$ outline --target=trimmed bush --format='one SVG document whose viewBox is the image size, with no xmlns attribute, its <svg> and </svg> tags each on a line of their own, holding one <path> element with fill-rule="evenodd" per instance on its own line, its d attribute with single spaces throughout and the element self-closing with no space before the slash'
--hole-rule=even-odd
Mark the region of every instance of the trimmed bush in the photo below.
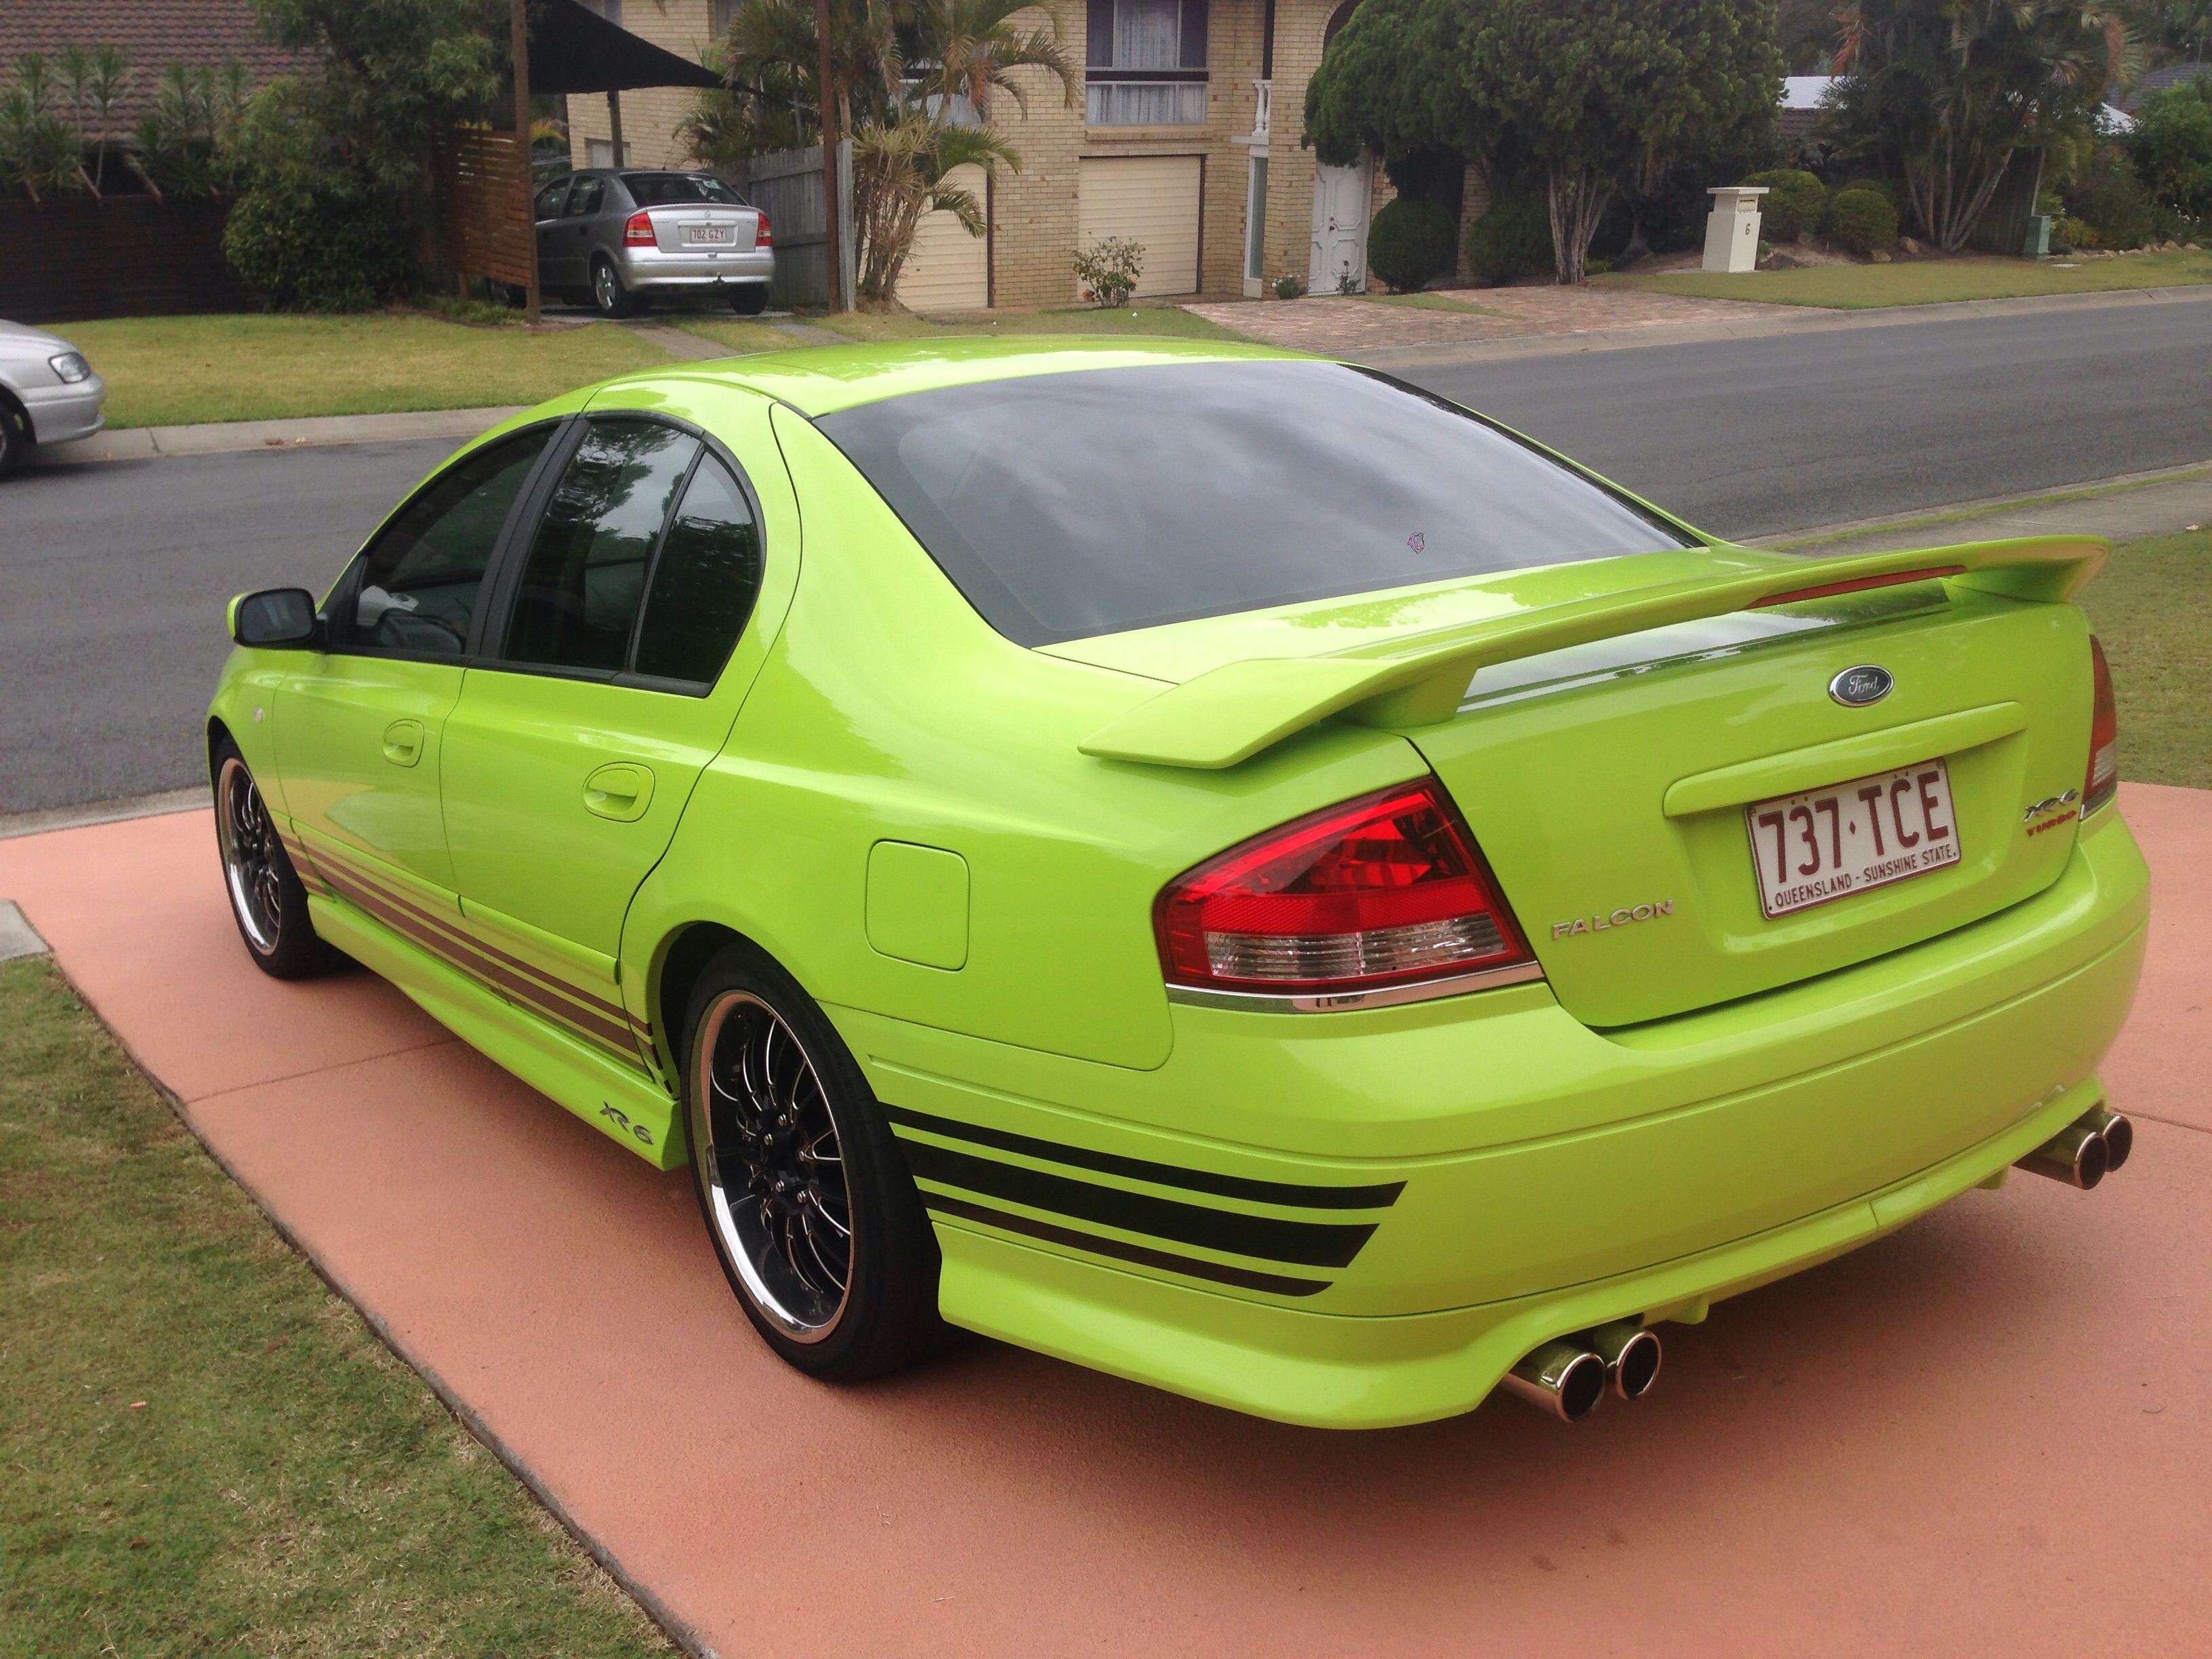
<svg viewBox="0 0 2212 1659">
<path fill-rule="evenodd" d="M 1751 174 L 1742 181 L 1747 185 L 1765 187 L 1769 193 L 1760 199 L 1763 231 L 1775 241 L 1792 240 L 1802 233 L 1812 234 L 1820 230 L 1828 198 L 1826 189 L 1814 174 L 1799 169 L 1778 169 Z"/>
<path fill-rule="evenodd" d="M 1829 234 L 1832 240 L 1848 251 L 1864 256 L 1894 244 L 1898 234 L 1899 218 L 1896 208 L 1885 195 L 1871 190 L 1853 189 L 1839 192 L 1829 206 Z"/>
<path fill-rule="evenodd" d="M 223 253 L 243 280 L 273 309 L 327 312 L 362 311 L 407 287 L 411 275 L 405 231 L 376 204 L 326 185 L 319 188 L 285 176 L 260 180 L 237 202 L 224 225 Z"/>
<path fill-rule="evenodd" d="M 1279 299 L 1288 301 L 1304 297 L 1309 290 L 1305 279 L 1293 273 L 1283 275 L 1273 283 L 1273 291 Z"/>
<path fill-rule="evenodd" d="M 1542 200 L 1523 200 L 1495 206 L 1469 226 L 1464 241 L 1470 266 L 1479 281 L 1492 284 L 1508 283 L 1529 272 L 1555 269 L 1548 207 Z"/>
<path fill-rule="evenodd" d="M 1905 206 L 1902 192 L 1895 184 L 1887 179 L 1870 177 L 1860 177 L 1849 179 L 1832 188 L 1829 198 L 1831 205 L 1837 197 L 1853 190 L 1868 190 L 1881 195 L 1902 215 Z"/>
<path fill-rule="evenodd" d="M 1448 273 L 1452 264 L 1455 228 L 1449 211 L 1437 203 L 1400 196 L 1385 204 L 1375 215 L 1370 228 L 1368 244 L 1368 270 L 1395 291 L 1402 293 L 1420 290 L 1431 279 Z"/>
</svg>

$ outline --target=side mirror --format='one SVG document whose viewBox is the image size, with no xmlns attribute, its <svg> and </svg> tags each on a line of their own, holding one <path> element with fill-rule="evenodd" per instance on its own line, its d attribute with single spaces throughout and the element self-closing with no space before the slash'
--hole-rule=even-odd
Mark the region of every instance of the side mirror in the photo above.
<svg viewBox="0 0 2212 1659">
<path fill-rule="evenodd" d="M 317 644 L 321 632 L 313 595 L 301 588 L 275 588 L 236 597 L 230 605 L 229 629 L 233 640 L 240 646 L 257 647 L 304 647 Z"/>
</svg>

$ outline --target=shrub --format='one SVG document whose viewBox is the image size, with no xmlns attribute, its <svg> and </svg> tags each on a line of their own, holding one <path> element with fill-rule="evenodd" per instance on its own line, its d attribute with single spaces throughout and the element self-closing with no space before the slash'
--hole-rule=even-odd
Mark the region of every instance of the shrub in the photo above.
<svg viewBox="0 0 2212 1659">
<path fill-rule="evenodd" d="M 1437 203 L 1400 196 L 1385 204 L 1375 215 L 1370 228 L 1367 251 L 1369 271 L 1401 293 L 1419 291 L 1432 278 L 1448 273 L 1452 263 L 1455 228 L 1449 211 Z"/>
<path fill-rule="evenodd" d="M 2151 93 L 2136 112 L 2136 125 L 2127 141 L 2137 169 L 2157 202 L 2191 218 L 2212 211 L 2212 77 L 2201 77 Z"/>
<path fill-rule="evenodd" d="M 1470 265 L 1478 281 L 1496 284 L 1507 283 L 1528 272 L 1554 268 L 1548 205 L 1541 200 L 1522 200 L 1494 206 L 1469 226 L 1464 243 Z"/>
<path fill-rule="evenodd" d="M 1285 274 L 1277 279 L 1273 285 L 1273 290 L 1278 298 L 1287 301 L 1304 297 L 1308 291 L 1306 280 L 1294 274 Z"/>
<path fill-rule="evenodd" d="M 1829 207 L 1829 234 L 1838 246 L 1863 256 L 1890 246 L 1897 240 L 1899 220 L 1897 210 L 1886 196 L 1871 190 L 1850 190 L 1839 192 Z"/>
<path fill-rule="evenodd" d="M 1127 302 L 1141 272 L 1145 246 L 1131 239 L 1106 238 L 1076 253 L 1073 265 L 1088 295 L 1099 308 L 1115 308 Z"/>
<path fill-rule="evenodd" d="M 1832 205 L 1837 197 L 1850 191 L 1860 190 L 1871 191 L 1882 196 L 1902 215 L 1905 205 L 1901 191 L 1897 185 L 1887 179 L 1870 177 L 1857 177 L 1850 179 L 1834 187 L 1828 197 Z"/>
<path fill-rule="evenodd" d="M 278 176 L 263 178 L 239 200 L 228 217 L 223 237 L 224 254 L 243 280 L 274 309 L 342 311 L 365 309 L 405 287 L 410 276 L 405 230 L 376 204 L 337 187 Z"/>
<path fill-rule="evenodd" d="M 2066 214 L 2091 226 L 2102 246 L 2118 249 L 2134 248 L 2150 240 L 2157 226 L 2154 205 L 2127 155 L 2116 146 L 2106 144 L 2094 152 L 2081 167 L 2075 182 L 2062 191 Z"/>
<path fill-rule="evenodd" d="M 1765 186 L 1769 192 L 1760 201 L 1763 230 L 1775 240 L 1791 240 L 1802 233 L 1809 234 L 1820 230 L 1828 193 L 1818 178 L 1810 173 L 1796 169 L 1778 169 L 1750 174 L 1743 182 L 1749 186 Z"/>
<path fill-rule="evenodd" d="M 2070 216 L 2060 216 L 2054 221 L 2051 231 L 2051 240 L 2054 250 L 2082 251 L 2096 249 L 2100 244 L 2095 229 L 2081 220 Z"/>
</svg>

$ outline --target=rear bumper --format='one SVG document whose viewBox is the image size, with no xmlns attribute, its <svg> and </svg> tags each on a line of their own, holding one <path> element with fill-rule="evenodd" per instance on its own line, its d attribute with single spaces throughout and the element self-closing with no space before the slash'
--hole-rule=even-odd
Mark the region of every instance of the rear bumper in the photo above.
<svg viewBox="0 0 2212 1659">
<path fill-rule="evenodd" d="M 1995 1174 L 2102 1097 L 2094 1073 L 2130 1006 L 2144 951 L 2147 872 L 2126 827 L 2109 812 L 2081 839 L 2062 878 L 2038 896 L 1922 946 L 1765 996 L 1633 1030 L 1599 1035 L 1570 1019 L 1540 985 L 1397 1010 L 1312 1017 L 1177 1009 L 1175 1054 L 1152 1073 L 1061 1061 L 846 1012 L 836 1015 L 894 1117 L 934 1214 L 945 1261 L 941 1304 L 953 1322 L 1232 1407 L 1310 1424 L 1373 1427 L 1454 1414 L 1480 1402 L 1507 1366 L 1542 1340 L 1616 1318 L 1701 1317 L 1705 1304 L 1847 1250 Z M 1286 1183 L 1328 1195 L 1295 1204 Z"/>
<path fill-rule="evenodd" d="M 714 253 L 668 253 L 657 249 L 624 247 L 617 257 L 623 285 L 634 290 L 662 288 L 689 288 L 768 283 L 774 276 L 775 255 L 772 248 Z"/>
<path fill-rule="evenodd" d="M 90 436 L 103 426 L 104 380 L 96 374 L 76 384 L 27 388 L 17 392 L 31 420 L 33 441 L 43 446 Z"/>
</svg>

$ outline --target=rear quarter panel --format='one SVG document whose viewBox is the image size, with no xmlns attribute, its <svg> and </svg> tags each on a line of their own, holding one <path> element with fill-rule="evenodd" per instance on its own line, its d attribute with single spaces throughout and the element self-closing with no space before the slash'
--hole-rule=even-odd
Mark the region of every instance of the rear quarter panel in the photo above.
<svg viewBox="0 0 2212 1659">
<path fill-rule="evenodd" d="M 1097 761 L 1078 753 L 1081 737 L 1158 690 L 1158 683 L 1023 650 L 986 626 L 842 455 L 803 419 L 781 408 L 775 421 L 807 528 L 805 565 L 789 612 L 724 751 L 702 777 L 669 854 L 640 893 L 625 930 L 625 971 L 647 983 L 671 937 L 693 922 L 716 921 L 761 944 L 823 1003 L 1121 1067 L 1157 1067 L 1169 1056 L 1173 1032 L 1152 927 L 1152 902 L 1165 882 L 1203 857 L 1275 823 L 1422 772 L 1419 756 L 1395 735 L 1337 726 L 1316 730 L 1230 774 L 1207 774 Z M 866 931 L 870 851 L 883 840 L 944 850 L 967 863 L 966 954 L 957 969 L 899 959 L 873 948 Z"/>
</svg>

